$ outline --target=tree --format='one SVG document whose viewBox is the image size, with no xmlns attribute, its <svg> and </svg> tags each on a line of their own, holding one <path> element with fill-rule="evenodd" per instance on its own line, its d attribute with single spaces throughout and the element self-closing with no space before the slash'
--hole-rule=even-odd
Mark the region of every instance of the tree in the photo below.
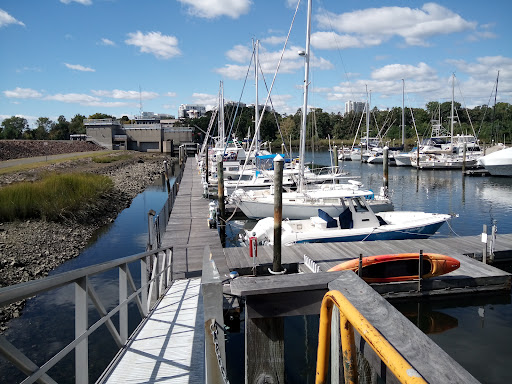
<svg viewBox="0 0 512 384">
<path fill-rule="evenodd" d="M 80 114 L 76 114 L 71 120 L 69 124 L 69 133 L 72 134 L 85 134 L 86 132 L 85 127 L 83 121 L 85 118 L 85 116 Z"/>
<path fill-rule="evenodd" d="M 22 134 L 24 130 L 28 129 L 29 127 L 28 123 L 26 119 L 22 117 L 12 116 L 12 117 L 4 119 L 1 124 L 2 128 L 2 138 L 7 139 L 18 139 L 22 138 Z"/>
<path fill-rule="evenodd" d="M 55 140 L 69 140 L 69 127 L 70 123 L 66 120 L 65 116 L 61 115 L 60 117 L 59 115 L 58 121 L 52 128 L 49 133 L 49 135 L 50 139 Z"/>
<path fill-rule="evenodd" d="M 87 118 L 92 119 L 115 119 L 115 117 L 114 116 L 101 113 L 96 113 L 91 115 Z"/>
<path fill-rule="evenodd" d="M 39 117 L 37 121 L 36 122 L 36 126 L 37 126 L 34 131 L 34 139 L 39 140 L 45 140 L 49 138 L 49 133 L 53 128 L 55 124 L 53 121 L 46 117 Z"/>
</svg>

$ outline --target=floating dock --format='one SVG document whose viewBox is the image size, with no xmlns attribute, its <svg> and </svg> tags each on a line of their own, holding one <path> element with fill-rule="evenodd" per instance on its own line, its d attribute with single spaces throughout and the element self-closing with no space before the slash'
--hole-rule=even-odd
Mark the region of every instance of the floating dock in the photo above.
<svg viewBox="0 0 512 384">
<path fill-rule="evenodd" d="M 479 236 L 460 237 L 437 239 L 344 243 L 302 244 L 282 248 L 282 264 L 291 274 L 270 277 L 265 271 L 273 264 L 273 247 L 259 246 L 257 260 L 249 258 L 249 248 L 222 248 L 218 230 L 208 226 L 208 200 L 202 197 L 203 189 L 194 158 L 189 158 L 162 243 L 173 246 L 173 276 L 177 287 L 202 275 L 201 295 L 204 301 L 195 307 L 196 316 L 181 324 L 187 329 L 188 337 L 203 346 L 204 358 L 195 360 L 205 362 L 207 375 L 220 377 L 217 359 L 225 361 L 224 345 L 220 345 L 220 354 L 211 356 L 212 340 L 207 327 L 213 317 L 220 326 L 222 340 L 223 306 L 230 305 L 226 297 L 243 297 L 245 301 L 246 362 L 245 375 L 246 382 L 256 382 L 259 376 L 284 382 L 284 316 L 318 314 L 322 298 L 335 281 L 343 286 L 348 272 L 325 272 L 330 268 L 344 261 L 358 257 L 382 254 L 420 252 L 441 253 L 458 259 L 462 264 L 458 270 L 430 280 L 397 283 L 371 284 L 371 288 L 385 298 L 394 299 L 470 294 L 485 292 L 511 291 L 511 275 L 475 259 L 483 253 L 483 244 Z M 141 378 L 147 378 L 147 382 L 156 382 L 165 378 L 171 382 L 191 382 L 186 363 L 178 367 L 183 370 L 183 381 L 179 377 L 169 380 L 177 361 L 189 361 L 193 354 L 193 349 L 179 348 L 174 350 L 172 357 L 164 353 L 161 361 L 152 358 L 151 363 L 145 365 L 147 372 L 140 372 Z M 451 358 L 444 360 L 445 365 L 437 378 L 454 371 L 457 375 L 450 376 L 450 382 L 475 382 L 473 378 Z M 496 236 L 495 259 L 512 256 L 512 234 Z M 430 356 L 441 356 L 443 352 L 436 344 L 427 341 L 420 330 L 411 326 L 407 335 L 421 341 Z M 388 342 L 403 347 L 403 334 L 387 333 Z M 141 369 L 153 347 L 148 346 L 136 352 L 139 356 Z M 140 330 L 128 346 L 144 345 L 142 339 L 150 337 Z M 164 323 L 171 324 L 168 319 L 178 319 L 183 307 L 168 313 Z M 154 317 L 164 309 L 158 309 L 147 319 L 147 325 L 159 323 L 161 319 Z M 163 376 L 152 376 L 158 363 Z M 237 271 L 241 277 L 229 279 L 232 271 Z M 171 343 L 172 328 L 164 339 Z M 154 347 L 156 354 L 162 352 L 160 344 Z M 204 328 L 198 325 L 198 318 L 204 319 Z M 348 279 L 357 277 L 350 272 Z M 204 310 L 201 318 L 196 312 Z M 417 350 L 422 355 L 426 350 Z M 305 264 L 305 254 L 309 260 Z M 121 360 L 119 364 L 127 364 Z"/>
</svg>

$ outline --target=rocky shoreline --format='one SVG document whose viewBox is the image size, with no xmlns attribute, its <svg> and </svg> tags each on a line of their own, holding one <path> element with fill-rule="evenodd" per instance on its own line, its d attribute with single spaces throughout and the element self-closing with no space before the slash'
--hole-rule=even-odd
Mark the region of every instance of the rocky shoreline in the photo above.
<svg viewBox="0 0 512 384">
<path fill-rule="evenodd" d="M 129 159 L 106 164 L 93 163 L 90 158 L 69 161 L 34 171 L 26 171 L 22 173 L 3 175 L 1 184 L 35 179 L 37 172 L 58 171 L 93 172 L 109 176 L 114 181 L 114 189 L 74 217 L 62 222 L 49 222 L 41 220 L 32 220 L 10 223 L 0 223 L 0 287 L 7 286 L 47 276 L 50 271 L 67 260 L 76 257 L 88 243 L 96 230 L 113 221 L 122 210 L 130 205 L 133 198 L 160 176 L 164 169 L 163 160 L 171 162 L 177 160 L 160 154 L 139 154 Z M 25 301 L 22 301 L 0 308 L 0 333 L 5 330 L 7 321 L 20 315 Z"/>
</svg>

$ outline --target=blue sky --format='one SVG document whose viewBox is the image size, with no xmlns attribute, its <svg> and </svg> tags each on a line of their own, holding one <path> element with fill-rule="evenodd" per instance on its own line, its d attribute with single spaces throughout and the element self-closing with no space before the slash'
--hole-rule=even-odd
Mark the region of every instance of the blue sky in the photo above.
<svg viewBox="0 0 512 384">
<path fill-rule="evenodd" d="M 244 85 L 252 54 L 252 39 L 260 40 L 259 56 L 266 82 L 270 87 L 297 5 L 296 0 L 1 0 L 0 8 L 0 120 L 13 115 L 22 116 L 32 122 L 39 117 L 57 118 L 61 114 L 69 119 L 78 113 L 88 116 L 96 112 L 132 117 L 139 113 L 141 98 L 143 110 L 176 115 L 180 104 L 204 104 L 209 108 L 216 105 L 220 80 L 224 82 L 225 100 L 255 103 L 255 90 L 253 70 Z M 508 0 L 481 2 L 452 0 L 435 2 L 370 0 L 366 1 L 313 0 L 309 105 L 330 112 L 343 111 L 346 100 L 364 101 L 366 86 L 371 92 L 371 105 L 380 108 L 402 106 L 402 79 L 405 79 L 406 105 L 423 108 L 427 101 L 451 101 L 451 74 L 456 73 L 455 99 L 468 107 L 488 103 L 499 70 L 498 101 L 512 103 L 512 2 Z M 271 96 L 274 107 L 280 113 L 294 113 L 302 105 L 303 59 L 297 52 L 305 48 L 307 0 L 301 0 Z M 264 83 L 260 78 L 259 101 L 263 103 L 267 95 Z"/>
</svg>

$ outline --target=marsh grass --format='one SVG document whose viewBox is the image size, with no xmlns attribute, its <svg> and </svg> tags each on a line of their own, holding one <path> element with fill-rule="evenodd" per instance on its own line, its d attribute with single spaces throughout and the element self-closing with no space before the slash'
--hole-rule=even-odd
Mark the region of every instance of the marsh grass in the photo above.
<svg viewBox="0 0 512 384">
<path fill-rule="evenodd" d="M 0 221 L 4 222 L 9 221 L 32 219 L 58 220 L 84 209 L 92 202 L 103 194 L 110 191 L 113 187 L 112 181 L 107 176 L 83 173 L 75 174 L 53 174 L 44 176 L 41 180 L 34 182 L 23 182 L 0 188 Z"/>
<path fill-rule="evenodd" d="M 129 154 L 121 154 L 121 155 L 101 156 L 97 156 L 92 158 L 92 161 L 98 163 L 109 163 L 122 160 L 130 159 L 133 156 Z"/>
</svg>

